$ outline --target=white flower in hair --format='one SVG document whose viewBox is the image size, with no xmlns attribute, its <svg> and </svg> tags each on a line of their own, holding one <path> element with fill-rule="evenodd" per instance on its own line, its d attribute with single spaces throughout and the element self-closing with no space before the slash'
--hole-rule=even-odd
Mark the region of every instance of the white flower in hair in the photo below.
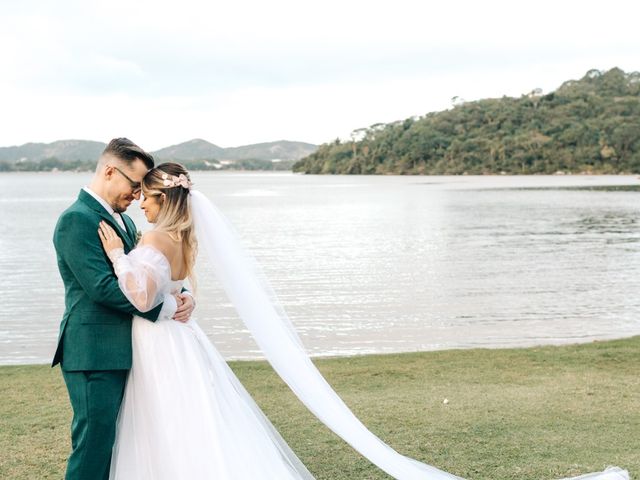
<svg viewBox="0 0 640 480">
<path fill-rule="evenodd" d="M 170 175 L 164 172 L 162 176 L 164 186 L 170 188 L 174 187 L 181 186 L 189 191 L 191 189 L 192 183 L 185 174 L 181 174 L 178 176 Z"/>
</svg>

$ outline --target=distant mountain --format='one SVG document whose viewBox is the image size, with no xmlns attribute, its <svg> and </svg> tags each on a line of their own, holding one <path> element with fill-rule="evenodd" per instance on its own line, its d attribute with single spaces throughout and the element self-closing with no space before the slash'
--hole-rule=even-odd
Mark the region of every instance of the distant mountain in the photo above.
<svg viewBox="0 0 640 480">
<path fill-rule="evenodd" d="M 301 142 L 295 142 L 282 140 L 274 142 L 261 143 L 238 147 L 234 147 L 225 149 L 224 155 L 219 158 L 222 160 L 239 160 L 246 159 L 269 160 L 279 159 L 280 160 L 298 160 L 309 155 L 317 150 L 318 146 L 312 144 Z"/>
<path fill-rule="evenodd" d="M 48 144 L 42 143 L 28 143 L 20 146 L 4 147 L 0 148 L 0 161 L 10 162 L 31 161 L 38 162 L 45 159 L 55 158 L 68 161 L 84 161 L 97 159 L 107 144 L 99 142 L 82 140 L 60 140 Z"/>
<path fill-rule="evenodd" d="M 292 163 L 316 151 L 317 146 L 309 143 L 288 141 L 279 141 L 228 148 L 223 148 L 201 139 L 194 139 L 186 142 L 160 149 L 152 153 L 158 162 L 173 161 L 185 163 L 190 169 L 211 168 L 223 168 L 260 169 L 270 169 L 272 163 L 278 164 L 278 169 L 288 169 Z M 106 145 L 105 143 L 85 140 L 62 140 L 47 144 L 43 143 L 28 143 L 20 146 L 0 147 L 0 171 L 21 170 L 82 169 L 92 168 Z"/>
<path fill-rule="evenodd" d="M 210 159 L 220 159 L 224 153 L 225 149 L 201 139 L 194 139 L 192 140 L 168 147 L 152 152 L 153 156 L 158 160 L 172 160 L 176 161 L 187 160 Z"/>
<path fill-rule="evenodd" d="M 192 160 L 248 160 L 298 160 L 316 151 L 317 146 L 312 144 L 282 140 L 274 142 L 261 143 L 237 147 L 223 148 L 201 139 L 196 139 L 162 149 L 151 153 L 159 160 L 173 160 L 177 161 Z"/>
</svg>

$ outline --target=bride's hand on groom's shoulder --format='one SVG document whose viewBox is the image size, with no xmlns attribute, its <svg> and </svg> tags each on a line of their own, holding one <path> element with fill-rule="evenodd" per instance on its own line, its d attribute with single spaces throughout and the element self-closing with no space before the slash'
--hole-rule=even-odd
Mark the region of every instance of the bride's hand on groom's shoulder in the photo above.
<svg viewBox="0 0 640 480">
<path fill-rule="evenodd" d="M 184 323 L 189 320 L 193 311 L 195 307 L 195 303 L 192 296 L 188 294 L 181 293 L 174 295 L 176 299 L 177 305 L 178 307 L 173 317 L 174 320 Z"/>
</svg>

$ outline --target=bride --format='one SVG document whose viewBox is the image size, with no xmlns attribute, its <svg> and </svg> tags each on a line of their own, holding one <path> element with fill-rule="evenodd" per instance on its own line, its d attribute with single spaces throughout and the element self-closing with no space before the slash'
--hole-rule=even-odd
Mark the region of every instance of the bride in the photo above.
<svg viewBox="0 0 640 480">
<path fill-rule="evenodd" d="M 183 323 L 172 321 L 168 315 L 154 323 L 134 316 L 132 329 L 133 361 L 119 415 L 110 473 L 110 480 L 313 479 L 311 474 L 288 446 L 259 408 L 194 320 Z M 142 182 L 143 199 L 141 207 L 154 229 L 143 236 L 137 247 L 125 256 L 121 240 L 110 226 L 103 222 L 98 232 L 104 248 L 112 262 L 122 291 L 138 310 L 145 311 L 157 306 L 167 292 L 179 291 L 187 277 L 192 281 L 197 248 L 205 251 L 222 286 L 272 366 L 298 397 L 321 421 L 368 459 L 390 475 L 401 480 L 448 480 L 461 478 L 397 453 L 367 429 L 341 400 L 311 362 L 287 316 L 255 261 L 242 247 L 231 225 L 203 194 L 193 190 L 188 172 L 180 164 L 164 163 L 149 171 Z M 579 479 L 616 480 L 629 478 L 626 471 L 613 467 L 602 472 L 585 475 Z"/>
</svg>

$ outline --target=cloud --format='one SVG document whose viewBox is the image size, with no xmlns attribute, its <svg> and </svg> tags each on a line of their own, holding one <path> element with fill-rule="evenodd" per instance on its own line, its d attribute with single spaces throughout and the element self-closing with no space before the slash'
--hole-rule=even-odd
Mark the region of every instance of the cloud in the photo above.
<svg viewBox="0 0 640 480">
<path fill-rule="evenodd" d="M 0 60 L 4 67 L 0 82 L 0 100 L 4 110 L 0 126 L 0 145 L 70 138 L 107 139 L 115 130 L 157 148 L 199 136 L 226 146 L 285 138 L 319 143 L 349 134 L 352 129 L 447 108 L 453 95 L 471 99 L 521 94 L 539 86 L 547 92 L 569 78 L 580 78 L 588 69 L 618 66 L 628 71 L 640 69 L 640 41 L 635 34 L 640 5 L 613 0 L 605 5 L 590 0 L 579 4 L 544 0 L 533 4 L 492 0 L 439 2 L 397 1 L 303 2 L 286 0 L 219 2 L 187 0 L 180 3 L 163 1 L 53 2 L 27 0 L 0 6 Z"/>
</svg>

